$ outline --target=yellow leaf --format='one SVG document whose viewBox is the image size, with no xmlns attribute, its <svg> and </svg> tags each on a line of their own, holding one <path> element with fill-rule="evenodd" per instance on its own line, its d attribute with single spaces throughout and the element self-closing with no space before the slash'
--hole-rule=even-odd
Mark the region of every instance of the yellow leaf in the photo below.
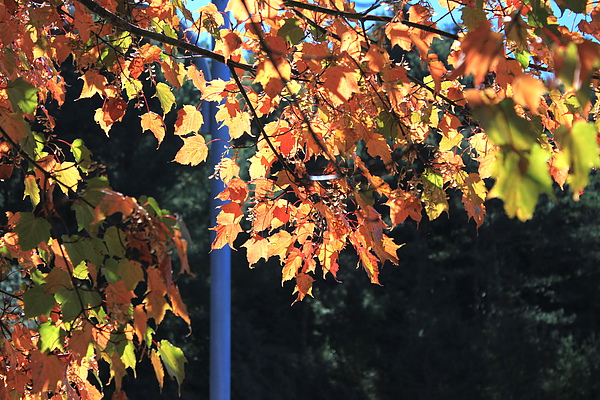
<svg viewBox="0 0 600 400">
<path fill-rule="evenodd" d="M 208 148 L 205 143 L 204 137 L 200 135 L 196 135 L 191 137 L 181 137 L 184 142 L 183 146 L 176 155 L 173 161 L 177 162 L 181 164 L 195 166 L 206 160 L 208 153 Z"/>
<path fill-rule="evenodd" d="M 163 140 L 165 136 L 165 126 L 163 118 L 159 115 L 153 112 L 147 112 L 141 116 L 141 126 L 143 131 L 150 130 L 154 135 L 158 141 L 158 148 Z"/>
<path fill-rule="evenodd" d="M 69 190 L 76 191 L 77 185 L 81 178 L 81 177 L 75 163 L 71 162 L 65 162 L 56 167 L 55 173 L 55 177 L 59 184 L 61 190 L 67 195 L 69 194 Z"/>
<path fill-rule="evenodd" d="M 189 133 L 197 133 L 200 129 L 203 123 L 203 117 L 201 112 L 197 110 L 194 106 L 190 105 L 185 105 L 182 109 L 178 111 L 177 118 L 175 125 L 175 135 L 185 135 Z"/>
</svg>

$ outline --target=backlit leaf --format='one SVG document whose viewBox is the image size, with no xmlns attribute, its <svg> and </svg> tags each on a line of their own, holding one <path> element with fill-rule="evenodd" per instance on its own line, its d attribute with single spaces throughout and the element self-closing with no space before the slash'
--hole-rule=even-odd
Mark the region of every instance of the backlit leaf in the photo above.
<svg viewBox="0 0 600 400">
<path fill-rule="evenodd" d="M 33 114 L 38 104 L 38 89 L 30 83 L 19 77 L 16 80 L 8 82 L 6 89 L 8 93 L 9 100 L 11 103 L 15 112 L 20 111 L 24 113 Z"/>
<path fill-rule="evenodd" d="M 147 112 L 141 116 L 141 126 L 143 131 L 150 130 L 154 135 L 158 141 L 158 147 L 161 144 L 165 136 L 165 125 L 162 117 L 154 112 Z"/>
<path fill-rule="evenodd" d="M 189 105 L 185 105 L 182 109 L 178 111 L 177 118 L 175 125 L 175 134 L 180 136 L 185 135 L 189 133 L 198 133 L 203 123 L 203 117 L 201 112 L 197 110 L 194 106 Z"/>
<path fill-rule="evenodd" d="M 569 175 L 567 181 L 574 192 L 578 192 L 587 186 L 590 171 L 592 168 L 600 166 L 598 143 L 597 137 L 598 133 L 594 125 L 590 122 L 576 121 L 571 130 L 562 129 L 558 132 L 557 137 L 561 147 L 562 152 L 569 166 Z"/>
<path fill-rule="evenodd" d="M 204 137 L 201 135 L 195 135 L 190 137 L 181 137 L 184 143 L 181 149 L 177 153 L 173 161 L 177 162 L 181 164 L 195 166 L 206 160 L 208 153 L 208 149 L 205 143 Z"/>
<path fill-rule="evenodd" d="M 181 349 L 173 345 L 166 340 L 162 340 L 158 345 L 157 351 L 163 363 L 167 373 L 172 377 L 176 379 L 180 388 L 185 375 L 184 366 L 187 361 Z"/>
<path fill-rule="evenodd" d="M 167 114 L 172 108 L 175 104 L 175 98 L 171 90 L 170 86 L 166 85 L 165 83 L 159 82 L 156 86 L 156 92 L 155 96 L 159 99 L 161 106 L 163 110 L 163 114 Z"/>
</svg>

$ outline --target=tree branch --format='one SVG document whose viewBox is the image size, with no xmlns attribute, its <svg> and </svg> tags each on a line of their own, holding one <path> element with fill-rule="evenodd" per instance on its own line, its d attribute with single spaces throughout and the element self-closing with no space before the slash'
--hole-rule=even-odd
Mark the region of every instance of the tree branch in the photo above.
<svg viewBox="0 0 600 400">
<path fill-rule="evenodd" d="M 251 65 L 242 63 L 227 59 L 222 55 L 213 52 L 206 49 L 181 40 L 177 39 L 155 32 L 143 29 L 130 23 L 119 16 L 107 10 L 92 0 L 76 0 L 85 7 L 98 16 L 116 27 L 135 35 L 170 45 L 195 54 L 196 56 L 208 58 L 221 63 L 240 69 L 247 71 L 253 71 L 256 69 Z"/>
<path fill-rule="evenodd" d="M 292 0 L 285 0 L 284 3 L 285 6 L 308 10 L 334 16 L 363 21 L 368 21 L 391 22 L 395 19 L 393 17 L 372 15 L 361 13 L 354 13 L 330 9 L 311 4 L 308 4 Z M 400 22 L 407 26 L 433 33 L 455 40 L 458 40 L 458 36 L 454 34 L 435 28 L 431 26 L 412 22 L 404 20 L 398 22 Z"/>
</svg>

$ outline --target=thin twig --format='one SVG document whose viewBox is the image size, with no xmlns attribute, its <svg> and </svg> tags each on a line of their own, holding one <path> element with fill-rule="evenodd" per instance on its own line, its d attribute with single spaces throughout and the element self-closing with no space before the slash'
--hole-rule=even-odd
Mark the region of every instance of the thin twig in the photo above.
<svg viewBox="0 0 600 400">
<path fill-rule="evenodd" d="M 275 154 L 277 158 L 281 163 L 283 167 L 294 179 L 298 183 L 302 180 L 298 177 L 294 170 L 289 166 L 287 161 L 283 157 L 277 150 L 271 141 L 269 137 L 265 131 L 256 111 L 249 98 L 246 91 L 241 82 L 233 66 L 230 66 L 231 74 L 234 80 L 246 102 L 253 116 L 255 122 L 258 126 L 264 139 L 271 150 Z"/>
<path fill-rule="evenodd" d="M 224 64 L 230 65 L 243 70 L 250 71 L 256 70 L 252 65 L 242 63 L 227 59 L 222 55 L 213 52 L 185 41 L 177 39 L 155 32 L 144 29 L 134 25 L 96 3 L 92 0 L 76 0 L 92 12 L 120 29 L 145 38 L 150 39 L 188 51 L 199 57 L 203 57 L 211 59 Z"/>
</svg>

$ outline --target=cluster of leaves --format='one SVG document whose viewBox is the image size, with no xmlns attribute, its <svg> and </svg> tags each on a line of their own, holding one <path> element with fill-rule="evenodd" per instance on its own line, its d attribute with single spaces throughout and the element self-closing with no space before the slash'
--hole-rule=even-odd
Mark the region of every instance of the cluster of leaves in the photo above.
<svg viewBox="0 0 600 400">
<path fill-rule="evenodd" d="M 378 284 L 380 267 L 386 260 L 396 264 L 399 245 L 388 236 L 388 230 L 410 218 L 420 222 L 424 213 L 431 221 L 449 210 L 447 191 L 459 191 L 468 217 L 482 225 L 487 197 L 502 198 L 507 214 L 525 220 L 532 217 L 540 193 L 552 194 L 552 184 L 569 185 L 577 194 L 587 185 L 589 170 L 599 165 L 596 118 L 597 67 L 600 62 L 600 48 L 596 41 L 600 10 L 592 1 L 556 2 L 563 12 L 587 13 L 575 32 L 558 24 L 550 2 L 538 0 L 506 1 L 439 1 L 454 18 L 462 18 L 458 35 L 438 29 L 427 4 L 392 1 L 393 17 L 378 16 L 379 2 L 363 13 L 344 0 L 319 0 L 309 3 L 290 0 L 229 0 L 230 20 L 211 3 L 191 13 L 181 1 L 8 0 L 0 4 L 0 179 L 6 179 L 19 169 L 34 210 L 10 215 L 1 241 L 3 276 L 12 276 L 15 265 L 26 281 L 1 316 L 5 338 L 2 362 L 6 364 L 3 388 L 21 396 L 53 391 L 69 396 L 98 397 L 100 392 L 87 378 L 88 371 L 96 371 L 99 358 L 109 362 L 119 395 L 121 377 L 136 364 L 137 354 L 148 353 L 161 383 L 165 369 L 180 381 L 184 359 L 179 350 L 165 341 L 153 342 L 152 331 L 169 309 L 190 323 L 172 277 L 170 250 L 176 248 L 186 273 L 185 243 L 174 220 L 150 198 L 137 200 L 112 191 L 81 140 L 66 143 L 54 134 L 54 119 L 46 106 L 65 102 L 65 83 L 59 66 L 72 62 L 84 83 L 79 99 L 99 97 L 104 101 L 93 117 L 105 134 L 128 113 L 139 112 L 141 128 L 154 134 L 159 146 L 168 132 L 179 136 L 184 143 L 173 161 L 194 167 L 206 159 L 208 146 L 200 131 L 204 121 L 199 104 L 177 105 L 173 91 L 189 80 L 201 92 L 201 102 L 218 102 L 217 122 L 229 128 L 231 146 L 254 145 L 247 175 L 236 157 L 222 159 L 214 175 L 224 183 L 213 249 L 233 245 L 242 231 L 249 235 L 243 244 L 250 264 L 278 257 L 282 266 L 282 282 L 293 280 L 299 301 L 310 294 L 316 273 L 337 275 L 341 250 L 351 246 L 372 282 Z M 206 57 L 229 66 L 233 78 L 206 80 L 201 70 L 183 61 L 195 57 Z M 212 51 L 198 46 L 177 32 L 182 22 L 197 34 L 210 33 L 215 43 Z M 439 40 L 452 40 L 450 55 L 444 59 L 432 49 Z M 173 128 L 164 122 L 168 113 L 176 114 Z M 415 77 L 415 59 L 422 73 Z"/>
<path fill-rule="evenodd" d="M 544 2 L 485 2 L 481 1 L 439 2 L 451 13 L 463 15 L 459 35 L 438 30 L 427 5 L 395 1 L 393 18 L 355 12 L 352 2 L 323 1 L 307 4 L 291 1 L 252 2 L 231 0 L 228 7 L 238 24 L 218 33 L 216 51 L 229 58 L 233 76 L 225 97 L 216 118 L 229 127 L 232 141 L 245 132 L 257 134 L 256 153 L 250 158 L 249 181 L 241 180 L 235 160 L 223 160 L 216 173 L 227 186 L 219 198 L 230 201 L 220 209 L 213 248 L 235 243 L 247 207 L 250 238 L 244 243 L 250 264 L 276 256 L 282 263 L 282 281 L 295 279 L 299 301 L 311 291 L 315 271 L 337 275 L 339 253 L 350 244 L 373 283 L 378 283 L 379 268 L 384 261 L 397 262 L 397 247 L 385 231 L 411 218 L 419 223 L 424 212 L 432 221 L 448 210 L 447 191 L 460 191 L 468 217 L 480 227 L 485 215 L 485 199 L 502 198 L 508 215 L 522 220 L 531 219 L 540 194 L 551 195 L 554 182 L 580 192 L 586 186 L 590 169 L 599 165 L 596 120 L 596 68 L 600 61 L 600 47 L 591 36 L 598 11 L 593 4 L 558 4 L 576 13 L 590 12 L 593 18 L 581 22 L 577 33 L 557 24 L 550 5 Z M 397 48 L 404 54 L 415 54 L 424 79 L 414 76 L 407 58 L 393 59 L 389 53 Z M 255 68 L 241 76 L 237 64 L 248 51 L 256 57 Z M 435 41 L 452 39 L 450 55 L 444 60 L 432 50 Z M 198 86 L 205 100 L 212 100 L 214 84 Z M 263 118 L 278 109 L 279 119 L 262 124 Z M 484 182 L 488 177 L 494 183 L 490 191 Z"/>
<path fill-rule="evenodd" d="M 127 103 L 120 95 L 121 90 L 108 82 L 111 73 L 104 75 L 113 53 L 127 49 L 132 44 L 127 35 L 119 33 L 111 37 L 110 52 L 103 54 L 94 54 L 101 37 L 99 23 L 80 5 L 7 1 L 0 5 L 2 44 L 1 48 L 0 151 L 0 177 L 3 181 L 15 176 L 22 177 L 24 192 L 19 195 L 30 200 L 31 212 L 7 212 L 0 240 L 0 265 L 4 289 L 15 287 L 13 293 L 3 290 L 4 304 L 0 317 L 0 325 L 3 335 L 0 357 L 1 369 L 0 398 L 38 398 L 49 395 L 71 398 L 99 399 L 104 397 L 99 363 L 107 363 L 115 389 L 114 398 L 125 398 L 121 380 L 143 355 L 149 357 L 162 388 L 165 371 L 180 383 L 183 378 L 184 357 L 182 351 L 167 341 L 153 338 L 168 309 L 190 325 L 190 320 L 173 277 L 172 254 L 176 249 L 181 264 L 180 273 L 189 273 L 186 251 L 187 245 L 180 232 L 177 219 L 161 208 L 153 198 L 134 199 L 112 190 L 100 166 L 92 160 L 92 154 L 80 138 L 69 143 L 54 135 L 55 120 L 47 111 L 46 105 L 64 105 L 66 91 L 64 78 L 60 74 L 60 65 L 68 59 L 75 64 L 84 82 L 80 98 L 90 98 L 97 94 L 104 98 L 104 105 L 96 111 L 96 121 L 106 131 L 125 114 Z M 147 51 L 158 54 L 155 46 Z"/>
</svg>

